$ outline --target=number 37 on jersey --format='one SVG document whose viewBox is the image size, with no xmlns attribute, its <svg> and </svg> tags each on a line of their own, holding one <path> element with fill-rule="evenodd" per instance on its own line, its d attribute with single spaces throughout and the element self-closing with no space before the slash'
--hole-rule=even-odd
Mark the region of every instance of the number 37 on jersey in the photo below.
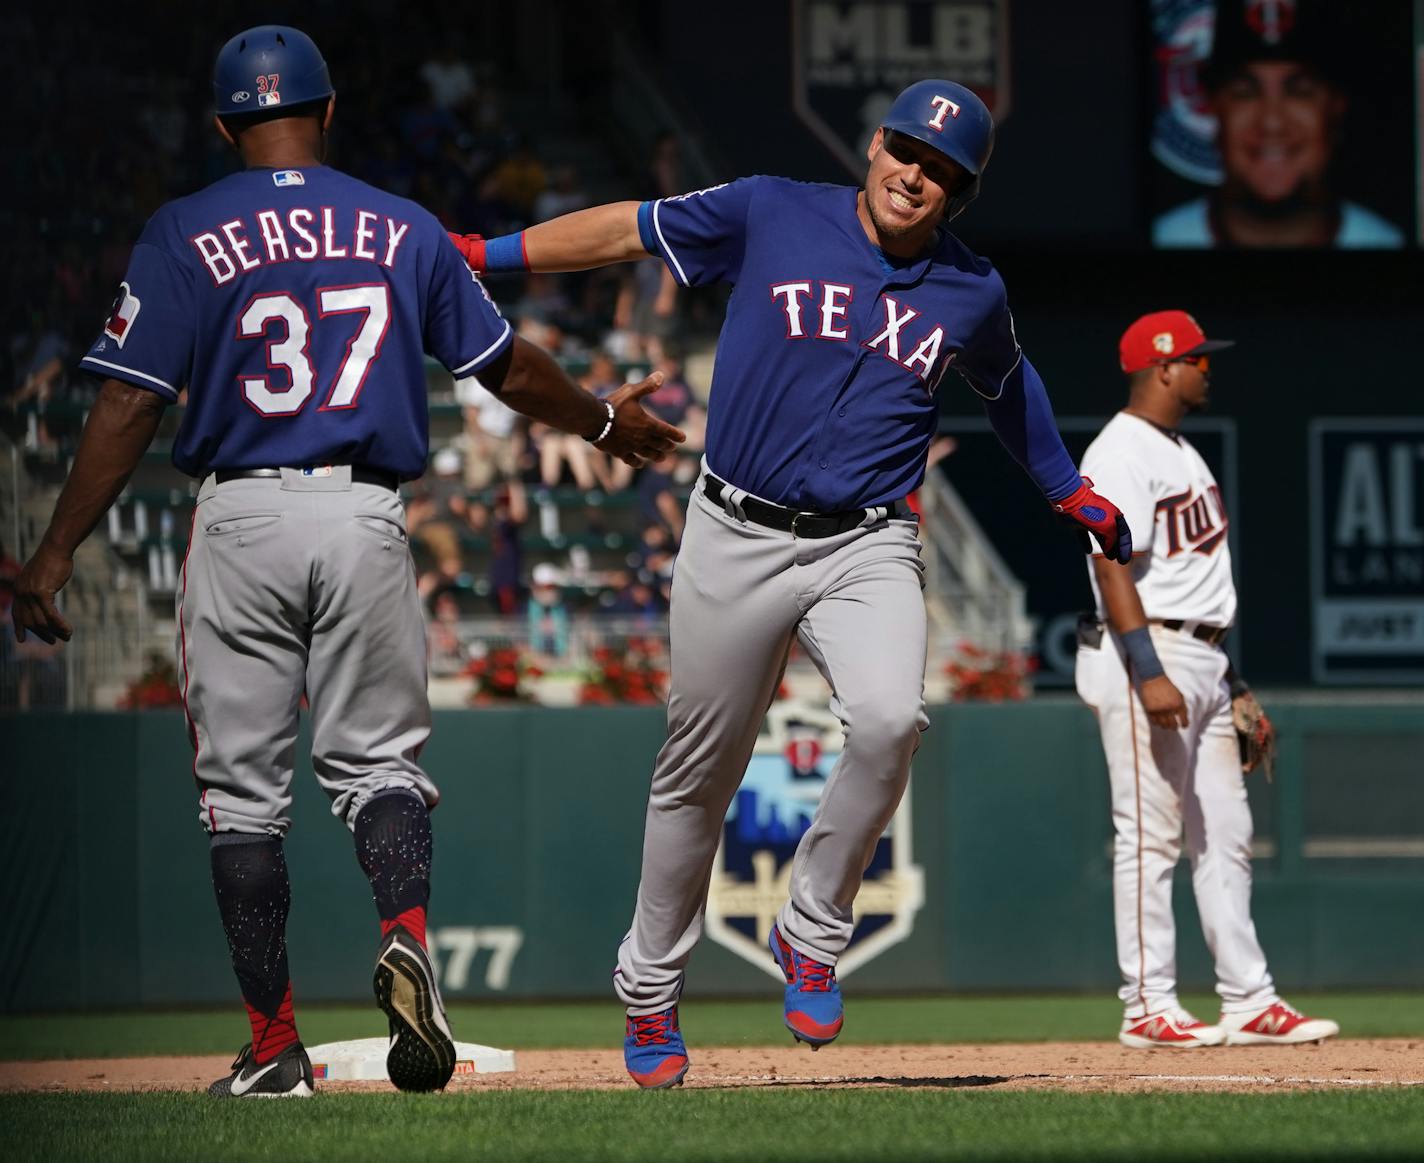
<svg viewBox="0 0 1424 1163">
<path fill-rule="evenodd" d="M 237 340 L 266 340 L 266 361 L 271 372 L 282 371 L 287 383 L 275 383 L 272 375 L 240 377 L 240 384 L 246 402 L 263 416 L 290 416 L 299 413 L 317 391 L 319 370 L 311 362 L 312 319 L 307 306 L 289 292 L 262 291 L 253 295 L 238 314 L 235 335 Z M 372 364 L 379 356 L 390 322 L 389 288 L 384 282 L 317 288 L 314 307 L 318 321 L 333 316 L 349 316 L 355 324 L 338 367 L 332 372 L 321 411 L 355 408 Z"/>
</svg>

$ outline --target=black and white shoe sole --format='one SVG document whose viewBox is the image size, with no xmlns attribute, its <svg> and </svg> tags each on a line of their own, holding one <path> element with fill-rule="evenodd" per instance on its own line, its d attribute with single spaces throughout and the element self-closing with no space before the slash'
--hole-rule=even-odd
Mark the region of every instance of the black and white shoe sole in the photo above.
<svg viewBox="0 0 1424 1163">
<path fill-rule="evenodd" d="M 454 1071 L 456 1053 L 429 960 L 408 937 L 396 936 L 383 946 L 374 975 L 374 990 L 378 1005 L 389 1019 L 391 1042 L 387 1057 L 387 1072 L 391 1081 L 402 1091 L 433 1091 L 445 1088 Z"/>
</svg>

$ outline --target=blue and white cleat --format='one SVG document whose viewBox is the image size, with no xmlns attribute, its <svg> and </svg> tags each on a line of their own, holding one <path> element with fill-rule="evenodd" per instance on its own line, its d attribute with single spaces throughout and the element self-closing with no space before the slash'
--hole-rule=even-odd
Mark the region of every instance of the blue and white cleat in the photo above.
<svg viewBox="0 0 1424 1163">
<path fill-rule="evenodd" d="M 834 1040 L 841 1031 L 843 1023 L 843 1001 L 833 966 L 818 962 L 794 950 L 781 935 L 777 927 L 773 925 L 768 942 L 774 958 L 785 976 L 785 1024 L 796 1040 L 807 1043 L 813 1051 Z"/>
<path fill-rule="evenodd" d="M 677 1005 L 653 1014 L 627 1018 L 624 1048 L 626 1070 L 636 1083 L 644 1089 L 663 1089 L 681 1086 L 689 1067 L 685 1044 L 680 1031 Z"/>
</svg>

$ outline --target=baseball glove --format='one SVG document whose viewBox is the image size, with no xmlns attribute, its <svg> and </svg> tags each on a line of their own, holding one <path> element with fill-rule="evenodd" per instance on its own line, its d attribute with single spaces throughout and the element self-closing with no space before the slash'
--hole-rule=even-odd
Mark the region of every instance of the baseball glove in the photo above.
<svg viewBox="0 0 1424 1163">
<path fill-rule="evenodd" d="M 1243 686 L 1232 696 L 1232 717 L 1237 736 L 1243 773 L 1250 773 L 1259 766 L 1263 767 L 1268 781 L 1273 780 L 1276 751 L 1276 733 L 1273 725 L 1253 693 Z"/>
</svg>

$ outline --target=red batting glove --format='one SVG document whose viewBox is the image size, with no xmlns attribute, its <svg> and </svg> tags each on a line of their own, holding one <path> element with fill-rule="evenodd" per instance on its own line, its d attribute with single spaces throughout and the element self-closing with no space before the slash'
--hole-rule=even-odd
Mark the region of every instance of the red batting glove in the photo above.
<svg viewBox="0 0 1424 1163">
<path fill-rule="evenodd" d="M 473 271 L 481 273 L 485 270 L 485 241 L 482 235 L 476 234 L 458 234 L 451 232 L 447 232 L 448 236 L 463 256 L 467 264 Z"/>
<path fill-rule="evenodd" d="M 1066 498 L 1054 503 L 1054 509 L 1085 529 L 1099 542 L 1105 556 L 1125 565 L 1132 557 L 1132 542 L 1130 530 L 1124 516 L 1112 502 L 1094 492 L 1090 478 L 1084 477 L 1078 490 Z"/>
</svg>

